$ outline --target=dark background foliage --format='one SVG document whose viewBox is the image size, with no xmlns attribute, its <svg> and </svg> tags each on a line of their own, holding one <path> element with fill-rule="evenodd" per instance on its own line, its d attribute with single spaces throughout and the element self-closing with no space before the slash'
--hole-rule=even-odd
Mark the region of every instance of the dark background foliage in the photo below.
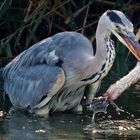
<svg viewBox="0 0 140 140">
<path fill-rule="evenodd" d="M 31 46 L 33 44 L 44 38 L 46 38 L 58 32 L 69 30 L 80 32 L 89 38 L 94 45 L 96 40 L 95 35 L 98 20 L 102 13 L 109 9 L 117 9 L 123 11 L 130 18 L 133 23 L 135 28 L 135 33 L 140 25 L 140 4 L 139 0 L 12 0 L 0 0 L 0 53 L 1 59 L 6 58 L 13 58 L 24 50 Z M 123 47 L 118 49 L 119 51 L 118 55 L 122 55 L 126 54 L 127 50 Z"/>
</svg>

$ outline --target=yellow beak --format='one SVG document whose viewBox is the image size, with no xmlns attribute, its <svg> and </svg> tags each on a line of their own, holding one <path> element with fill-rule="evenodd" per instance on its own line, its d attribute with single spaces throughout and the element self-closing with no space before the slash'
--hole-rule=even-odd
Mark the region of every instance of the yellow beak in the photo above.
<svg viewBox="0 0 140 140">
<path fill-rule="evenodd" d="M 137 40 L 135 35 L 133 34 L 135 33 L 129 33 L 128 35 L 120 34 L 119 34 L 123 39 L 125 42 L 127 47 L 137 59 L 139 62 L 140 60 L 140 45 Z"/>
</svg>

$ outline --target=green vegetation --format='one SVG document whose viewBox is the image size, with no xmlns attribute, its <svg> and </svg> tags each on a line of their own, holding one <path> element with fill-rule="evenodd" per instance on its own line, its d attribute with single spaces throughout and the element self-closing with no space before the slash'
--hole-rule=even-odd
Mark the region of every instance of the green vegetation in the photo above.
<svg viewBox="0 0 140 140">
<path fill-rule="evenodd" d="M 140 10 L 140 4 L 138 0 L 130 0 L 126 1 L 122 0 L 12 0 L 1 0 L 0 3 L 0 55 L 2 58 L 7 57 L 14 57 L 33 44 L 37 42 L 42 39 L 52 35 L 58 32 L 69 30 L 80 32 L 89 38 L 95 44 L 95 32 L 99 17 L 102 13 L 108 9 L 117 9 L 122 11 L 129 16 L 131 20 L 134 24 L 136 31 L 140 24 L 139 12 Z M 128 51 L 122 47 L 119 50 L 119 55 L 123 55 Z"/>
</svg>

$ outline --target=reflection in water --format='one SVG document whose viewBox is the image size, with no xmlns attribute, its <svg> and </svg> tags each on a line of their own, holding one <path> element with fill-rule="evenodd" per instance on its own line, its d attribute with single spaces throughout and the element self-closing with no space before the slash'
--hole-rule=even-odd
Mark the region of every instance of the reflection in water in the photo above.
<svg viewBox="0 0 140 140">
<path fill-rule="evenodd" d="M 36 130 L 43 129 L 44 125 L 42 127 L 42 124 L 36 119 L 23 114 L 23 113 L 18 112 L 10 116 L 7 116 L 5 120 L 4 120 L 2 124 L 3 128 L 3 131 L 6 133 L 4 134 L 6 139 L 11 140 L 23 140 L 28 139 L 26 140 L 30 139 L 28 140 L 37 139 L 47 138 L 47 134 L 45 133 L 39 132 Z"/>
<path fill-rule="evenodd" d="M 140 102 L 140 83 L 128 90 L 117 100 L 116 104 L 120 107 L 126 111 L 117 114 L 114 108 L 108 107 L 108 114 L 98 114 L 95 119 L 95 123 L 92 127 L 88 127 L 91 123 L 92 116 L 92 112 L 84 114 L 60 113 L 55 113 L 47 119 L 34 116 L 20 112 L 15 112 L 10 115 L 3 114 L 5 112 L 0 112 L 0 140 L 42 140 L 46 139 L 55 140 L 83 140 L 116 139 L 116 140 L 123 139 L 140 139 Z M 118 73 L 116 68 L 115 70 L 111 72 L 107 78 L 102 82 L 102 86 L 100 91 L 99 96 L 105 91 L 110 84 L 119 79 L 120 75 Z M 6 113 L 10 105 L 9 103 L 4 104 L 2 93 L 0 95 L 1 100 L 0 101 L 0 111 L 6 111 Z"/>
<path fill-rule="evenodd" d="M 2 127 L 0 128 L 1 130 L 0 131 L 4 131 L 0 134 L 0 137 L 5 137 L 5 140 L 9 139 L 10 140 L 34 140 L 48 139 L 55 140 L 60 140 L 58 139 L 65 140 L 69 139 L 76 140 L 83 140 L 87 137 L 84 134 L 83 128 L 84 124 L 84 119 L 81 115 L 61 113 L 60 114 L 58 113 L 47 119 L 37 117 L 33 116 L 26 115 L 22 112 L 15 112 L 15 113 L 11 115 L 6 117 L 6 118 L 1 124 Z"/>
</svg>

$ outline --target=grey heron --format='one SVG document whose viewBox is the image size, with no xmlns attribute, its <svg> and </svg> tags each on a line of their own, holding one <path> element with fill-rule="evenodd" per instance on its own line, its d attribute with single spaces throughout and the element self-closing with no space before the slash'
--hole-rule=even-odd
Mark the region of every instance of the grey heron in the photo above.
<svg viewBox="0 0 140 140">
<path fill-rule="evenodd" d="M 115 58 L 115 52 L 114 43 L 111 38 L 111 34 L 114 34 L 133 54 L 140 61 L 140 47 L 133 32 L 133 25 L 130 21 L 122 12 L 115 10 L 107 10 L 100 18 L 98 24 L 96 32 L 96 52 L 94 56 L 94 51 L 90 41 L 86 37 L 79 33 L 75 32 L 69 31 L 58 33 L 35 44 L 20 54 L 4 68 L 3 74 L 4 80 L 4 89 L 10 100 L 14 106 L 20 109 L 25 109 L 38 115 L 44 116 L 48 115 L 50 111 L 54 111 L 77 110 L 83 98 L 88 102 L 92 101 L 97 91 L 100 86 L 101 80 L 105 77 L 112 66 Z"/>
</svg>

